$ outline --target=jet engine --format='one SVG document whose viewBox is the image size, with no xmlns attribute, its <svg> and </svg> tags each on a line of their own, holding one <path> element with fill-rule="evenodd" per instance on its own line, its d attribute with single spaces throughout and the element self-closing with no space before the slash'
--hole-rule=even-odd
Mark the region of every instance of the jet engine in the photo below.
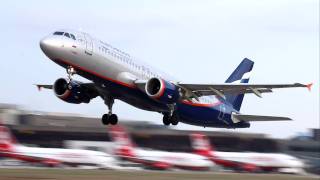
<svg viewBox="0 0 320 180">
<path fill-rule="evenodd" d="M 91 97 L 89 91 L 87 90 L 89 89 L 84 86 L 83 86 L 81 82 L 76 81 L 72 80 L 69 82 L 65 79 L 63 78 L 61 78 L 56 80 L 53 86 L 53 90 L 56 96 L 60 99 L 66 102 L 76 104 L 85 103 L 89 103 L 92 98 L 94 98 L 95 97 Z"/>
<path fill-rule="evenodd" d="M 176 103 L 179 99 L 180 97 L 179 88 L 175 85 L 174 84 L 158 78 L 152 78 L 146 83 L 145 90 L 148 96 L 163 103 L 170 104 Z"/>
</svg>

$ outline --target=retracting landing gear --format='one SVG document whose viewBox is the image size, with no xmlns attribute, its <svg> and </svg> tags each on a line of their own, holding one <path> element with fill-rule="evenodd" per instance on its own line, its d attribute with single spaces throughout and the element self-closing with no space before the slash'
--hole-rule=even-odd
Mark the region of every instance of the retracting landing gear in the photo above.
<svg viewBox="0 0 320 180">
<path fill-rule="evenodd" d="M 169 106 L 170 112 L 171 113 L 164 113 L 163 119 L 163 123 L 164 125 L 169 126 L 170 124 L 175 125 L 177 125 L 179 122 L 179 118 L 177 113 L 175 109 L 175 105 L 171 105 Z"/>
<path fill-rule="evenodd" d="M 118 118 L 116 114 L 112 114 L 112 107 L 114 103 L 114 99 L 110 96 L 106 97 L 105 98 L 105 103 L 108 107 L 109 111 L 108 114 L 104 114 L 102 117 L 102 123 L 105 125 L 111 124 L 112 125 L 116 125 L 118 122 Z"/>
<path fill-rule="evenodd" d="M 69 82 L 72 80 L 72 76 L 77 73 L 76 72 L 76 71 L 72 66 L 68 66 L 66 70 L 68 75 L 68 77 L 67 78 Z"/>
</svg>

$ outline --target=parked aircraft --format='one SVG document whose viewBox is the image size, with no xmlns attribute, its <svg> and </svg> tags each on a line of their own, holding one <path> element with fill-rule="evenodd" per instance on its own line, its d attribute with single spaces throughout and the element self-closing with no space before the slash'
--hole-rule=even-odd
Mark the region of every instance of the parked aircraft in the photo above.
<svg viewBox="0 0 320 180">
<path fill-rule="evenodd" d="M 115 154 L 119 157 L 125 160 L 141 164 L 150 169 L 156 169 L 163 170 L 174 169 L 197 170 L 208 170 L 215 165 L 204 157 L 203 156 L 190 153 L 176 152 L 170 152 L 155 150 L 149 150 L 136 147 L 132 142 L 130 138 L 125 129 L 121 126 L 117 125 L 118 126 L 112 126 L 110 131 L 112 139 L 116 145 L 115 150 Z"/>
<path fill-rule="evenodd" d="M 65 166 L 65 165 L 74 167 L 81 166 L 93 167 L 105 169 L 117 169 L 116 160 L 108 154 L 101 152 L 89 150 L 70 149 L 56 148 L 49 148 L 29 147 L 19 144 L 11 132 L 7 127 L 0 125 L 0 157 L 6 157 L 20 160 L 33 163 L 39 163 L 50 167 Z"/>
<path fill-rule="evenodd" d="M 295 173 L 301 173 L 305 171 L 303 171 L 304 163 L 300 160 L 292 156 L 286 154 L 276 153 L 267 153 L 245 152 L 226 152 L 216 151 L 211 144 L 208 138 L 203 134 L 199 133 L 195 133 L 190 136 L 193 149 L 195 153 L 206 157 L 216 164 L 221 166 L 225 168 L 232 169 L 237 171 L 254 172 L 261 172 L 259 171 L 268 172 L 272 172 Z"/>
</svg>

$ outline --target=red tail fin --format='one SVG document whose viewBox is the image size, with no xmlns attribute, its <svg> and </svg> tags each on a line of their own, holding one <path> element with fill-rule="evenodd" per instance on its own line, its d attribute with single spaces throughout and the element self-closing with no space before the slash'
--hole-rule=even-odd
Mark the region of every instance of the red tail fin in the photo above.
<svg viewBox="0 0 320 180">
<path fill-rule="evenodd" d="M 13 135 L 11 133 L 10 129 L 7 128 L 7 127 L 0 125 L 0 152 L 4 152 L 5 150 L 5 152 L 12 151 L 13 145 L 17 142 Z"/>
<path fill-rule="evenodd" d="M 191 134 L 191 141 L 192 147 L 195 153 L 200 155 L 207 156 L 212 156 L 211 151 L 213 151 L 213 148 L 212 148 L 209 140 L 206 135 L 198 133 L 193 133 L 195 134 Z"/>
<path fill-rule="evenodd" d="M 110 128 L 110 134 L 113 141 L 114 142 L 116 143 L 116 151 L 115 153 L 123 157 L 132 157 L 134 156 L 133 149 L 133 145 L 130 138 L 127 133 L 124 127 L 123 127 L 119 125 L 115 125 Z"/>
</svg>

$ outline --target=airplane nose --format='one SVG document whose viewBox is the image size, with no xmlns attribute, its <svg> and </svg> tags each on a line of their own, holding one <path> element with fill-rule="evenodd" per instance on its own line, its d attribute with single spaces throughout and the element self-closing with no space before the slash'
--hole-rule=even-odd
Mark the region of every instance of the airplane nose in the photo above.
<svg viewBox="0 0 320 180">
<path fill-rule="evenodd" d="M 45 54 L 47 54 L 53 51 L 58 47 L 59 47 L 59 43 L 55 38 L 51 37 L 47 37 L 43 38 L 40 42 L 40 47 Z"/>
<path fill-rule="evenodd" d="M 41 38 L 40 44 L 40 48 L 41 48 L 43 52 L 47 52 L 53 44 L 52 39 L 50 38 L 43 38 L 42 40 Z"/>
</svg>

